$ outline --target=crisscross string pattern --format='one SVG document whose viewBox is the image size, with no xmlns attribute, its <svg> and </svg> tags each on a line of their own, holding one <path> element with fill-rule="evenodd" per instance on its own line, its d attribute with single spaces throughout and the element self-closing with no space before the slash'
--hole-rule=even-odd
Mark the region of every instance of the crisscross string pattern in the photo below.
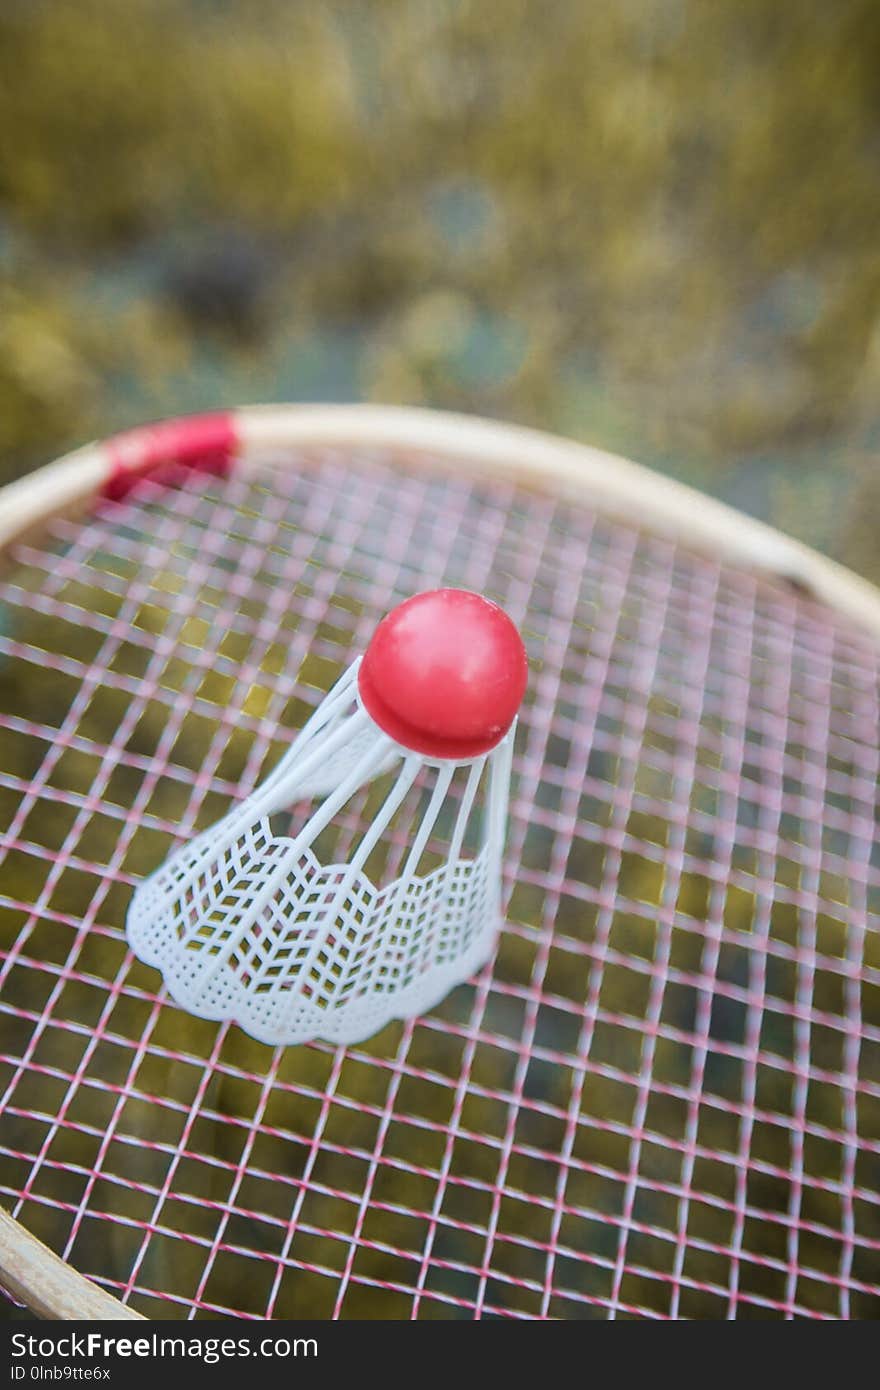
<svg viewBox="0 0 880 1390">
<path fill-rule="evenodd" d="M 144 1314 L 171 1317 L 868 1317 L 880 1314 L 880 867 L 874 847 L 877 773 L 877 647 L 826 610 L 790 591 L 556 500 L 432 467 L 412 474 L 379 450 L 290 450 L 276 470 L 222 480 L 181 473 L 174 488 L 145 479 L 127 496 L 17 546 L 2 578 L 0 617 L 0 1195 L 19 1220 L 78 1268 Z M 532 674 L 517 738 L 505 874 L 506 922 L 492 963 L 427 1014 L 346 1049 L 323 1043 L 274 1050 L 228 1025 L 194 1019 L 168 1001 L 156 971 L 132 959 L 122 929 L 132 887 L 180 842 L 216 820 L 264 777 L 389 607 L 416 591 L 445 584 L 477 590 L 500 603 L 524 632 Z M 340 858 L 369 820 L 368 787 L 333 828 Z M 388 872 L 398 871 L 415 829 L 403 816 L 389 829 Z"/>
</svg>

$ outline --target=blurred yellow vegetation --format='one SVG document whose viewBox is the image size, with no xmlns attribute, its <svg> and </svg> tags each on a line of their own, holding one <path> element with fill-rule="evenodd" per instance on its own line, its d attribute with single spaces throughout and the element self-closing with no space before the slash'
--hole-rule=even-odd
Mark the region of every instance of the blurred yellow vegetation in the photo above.
<svg viewBox="0 0 880 1390">
<path fill-rule="evenodd" d="M 84 438 L 160 414 L 262 398 L 359 397 L 456 407 L 519 419 L 631 452 L 769 518 L 875 576 L 880 424 L 880 179 L 879 10 L 870 0 L 780 6 L 771 0 L 624 0 L 610 7 L 528 0 L 380 0 L 307 6 L 264 0 L 243 6 L 204 0 L 38 0 L 6 5 L 0 19 L 0 346 L 0 448 L 7 477 Z"/>
</svg>

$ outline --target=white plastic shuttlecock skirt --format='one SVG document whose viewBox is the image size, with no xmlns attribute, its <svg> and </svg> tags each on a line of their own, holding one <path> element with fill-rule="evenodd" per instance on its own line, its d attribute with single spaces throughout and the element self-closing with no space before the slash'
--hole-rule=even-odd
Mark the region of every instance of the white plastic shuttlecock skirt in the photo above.
<svg viewBox="0 0 880 1390">
<path fill-rule="evenodd" d="M 125 926 L 129 943 L 139 959 L 160 969 L 172 998 L 195 1015 L 214 1020 L 232 1020 L 257 1039 L 274 1045 L 319 1039 L 346 1044 L 364 1040 L 393 1019 L 422 1014 L 482 966 L 492 953 L 501 916 L 501 868 L 515 725 L 491 752 L 466 762 L 431 761 L 391 740 L 360 706 L 357 694 L 358 661 L 353 664 L 318 708 L 269 778 L 245 801 L 215 825 L 175 852 L 134 894 Z M 322 864 L 312 849 L 318 836 L 367 781 L 397 769 L 384 802 L 348 862 Z M 425 766 L 433 781 L 422 817 L 416 824 L 400 875 L 376 887 L 363 867 Z M 273 834 L 269 817 L 299 802 L 315 799 L 315 807 L 295 836 Z M 418 870 L 437 822 L 449 823 L 444 859 L 423 876 Z M 470 855 L 462 847 L 477 824 L 478 846 Z M 452 796 L 455 777 L 464 785 Z"/>
</svg>

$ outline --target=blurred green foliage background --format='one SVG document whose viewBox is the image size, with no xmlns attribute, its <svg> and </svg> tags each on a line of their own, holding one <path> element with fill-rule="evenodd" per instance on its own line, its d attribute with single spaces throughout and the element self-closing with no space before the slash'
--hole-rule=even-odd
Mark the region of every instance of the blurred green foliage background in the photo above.
<svg viewBox="0 0 880 1390">
<path fill-rule="evenodd" d="M 0 18 L 0 470 L 6 480 L 80 441 L 164 414 L 266 399 L 366 399 L 466 409 L 546 427 L 631 454 L 746 508 L 880 580 L 876 525 L 880 510 L 880 7 L 872 0 L 616 0 L 609 6 L 574 0 L 328 0 L 320 6 L 287 0 L 6 0 Z"/>
</svg>

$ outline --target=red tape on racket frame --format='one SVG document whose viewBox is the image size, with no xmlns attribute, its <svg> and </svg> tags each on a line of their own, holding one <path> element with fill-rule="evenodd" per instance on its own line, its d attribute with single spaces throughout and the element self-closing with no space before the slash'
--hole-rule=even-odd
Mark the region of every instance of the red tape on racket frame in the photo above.
<svg viewBox="0 0 880 1390">
<path fill-rule="evenodd" d="M 137 428 L 114 437 L 104 445 L 111 466 L 102 494 L 111 500 L 122 500 L 141 478 L 151 476 L 157 482 L 165 481 L 176 468 L 184 467 L 211 475 L 225 476 L 230 470 L 237 443 L 234 415 L 230 411 L 175 419 Z"/>
</svg>

